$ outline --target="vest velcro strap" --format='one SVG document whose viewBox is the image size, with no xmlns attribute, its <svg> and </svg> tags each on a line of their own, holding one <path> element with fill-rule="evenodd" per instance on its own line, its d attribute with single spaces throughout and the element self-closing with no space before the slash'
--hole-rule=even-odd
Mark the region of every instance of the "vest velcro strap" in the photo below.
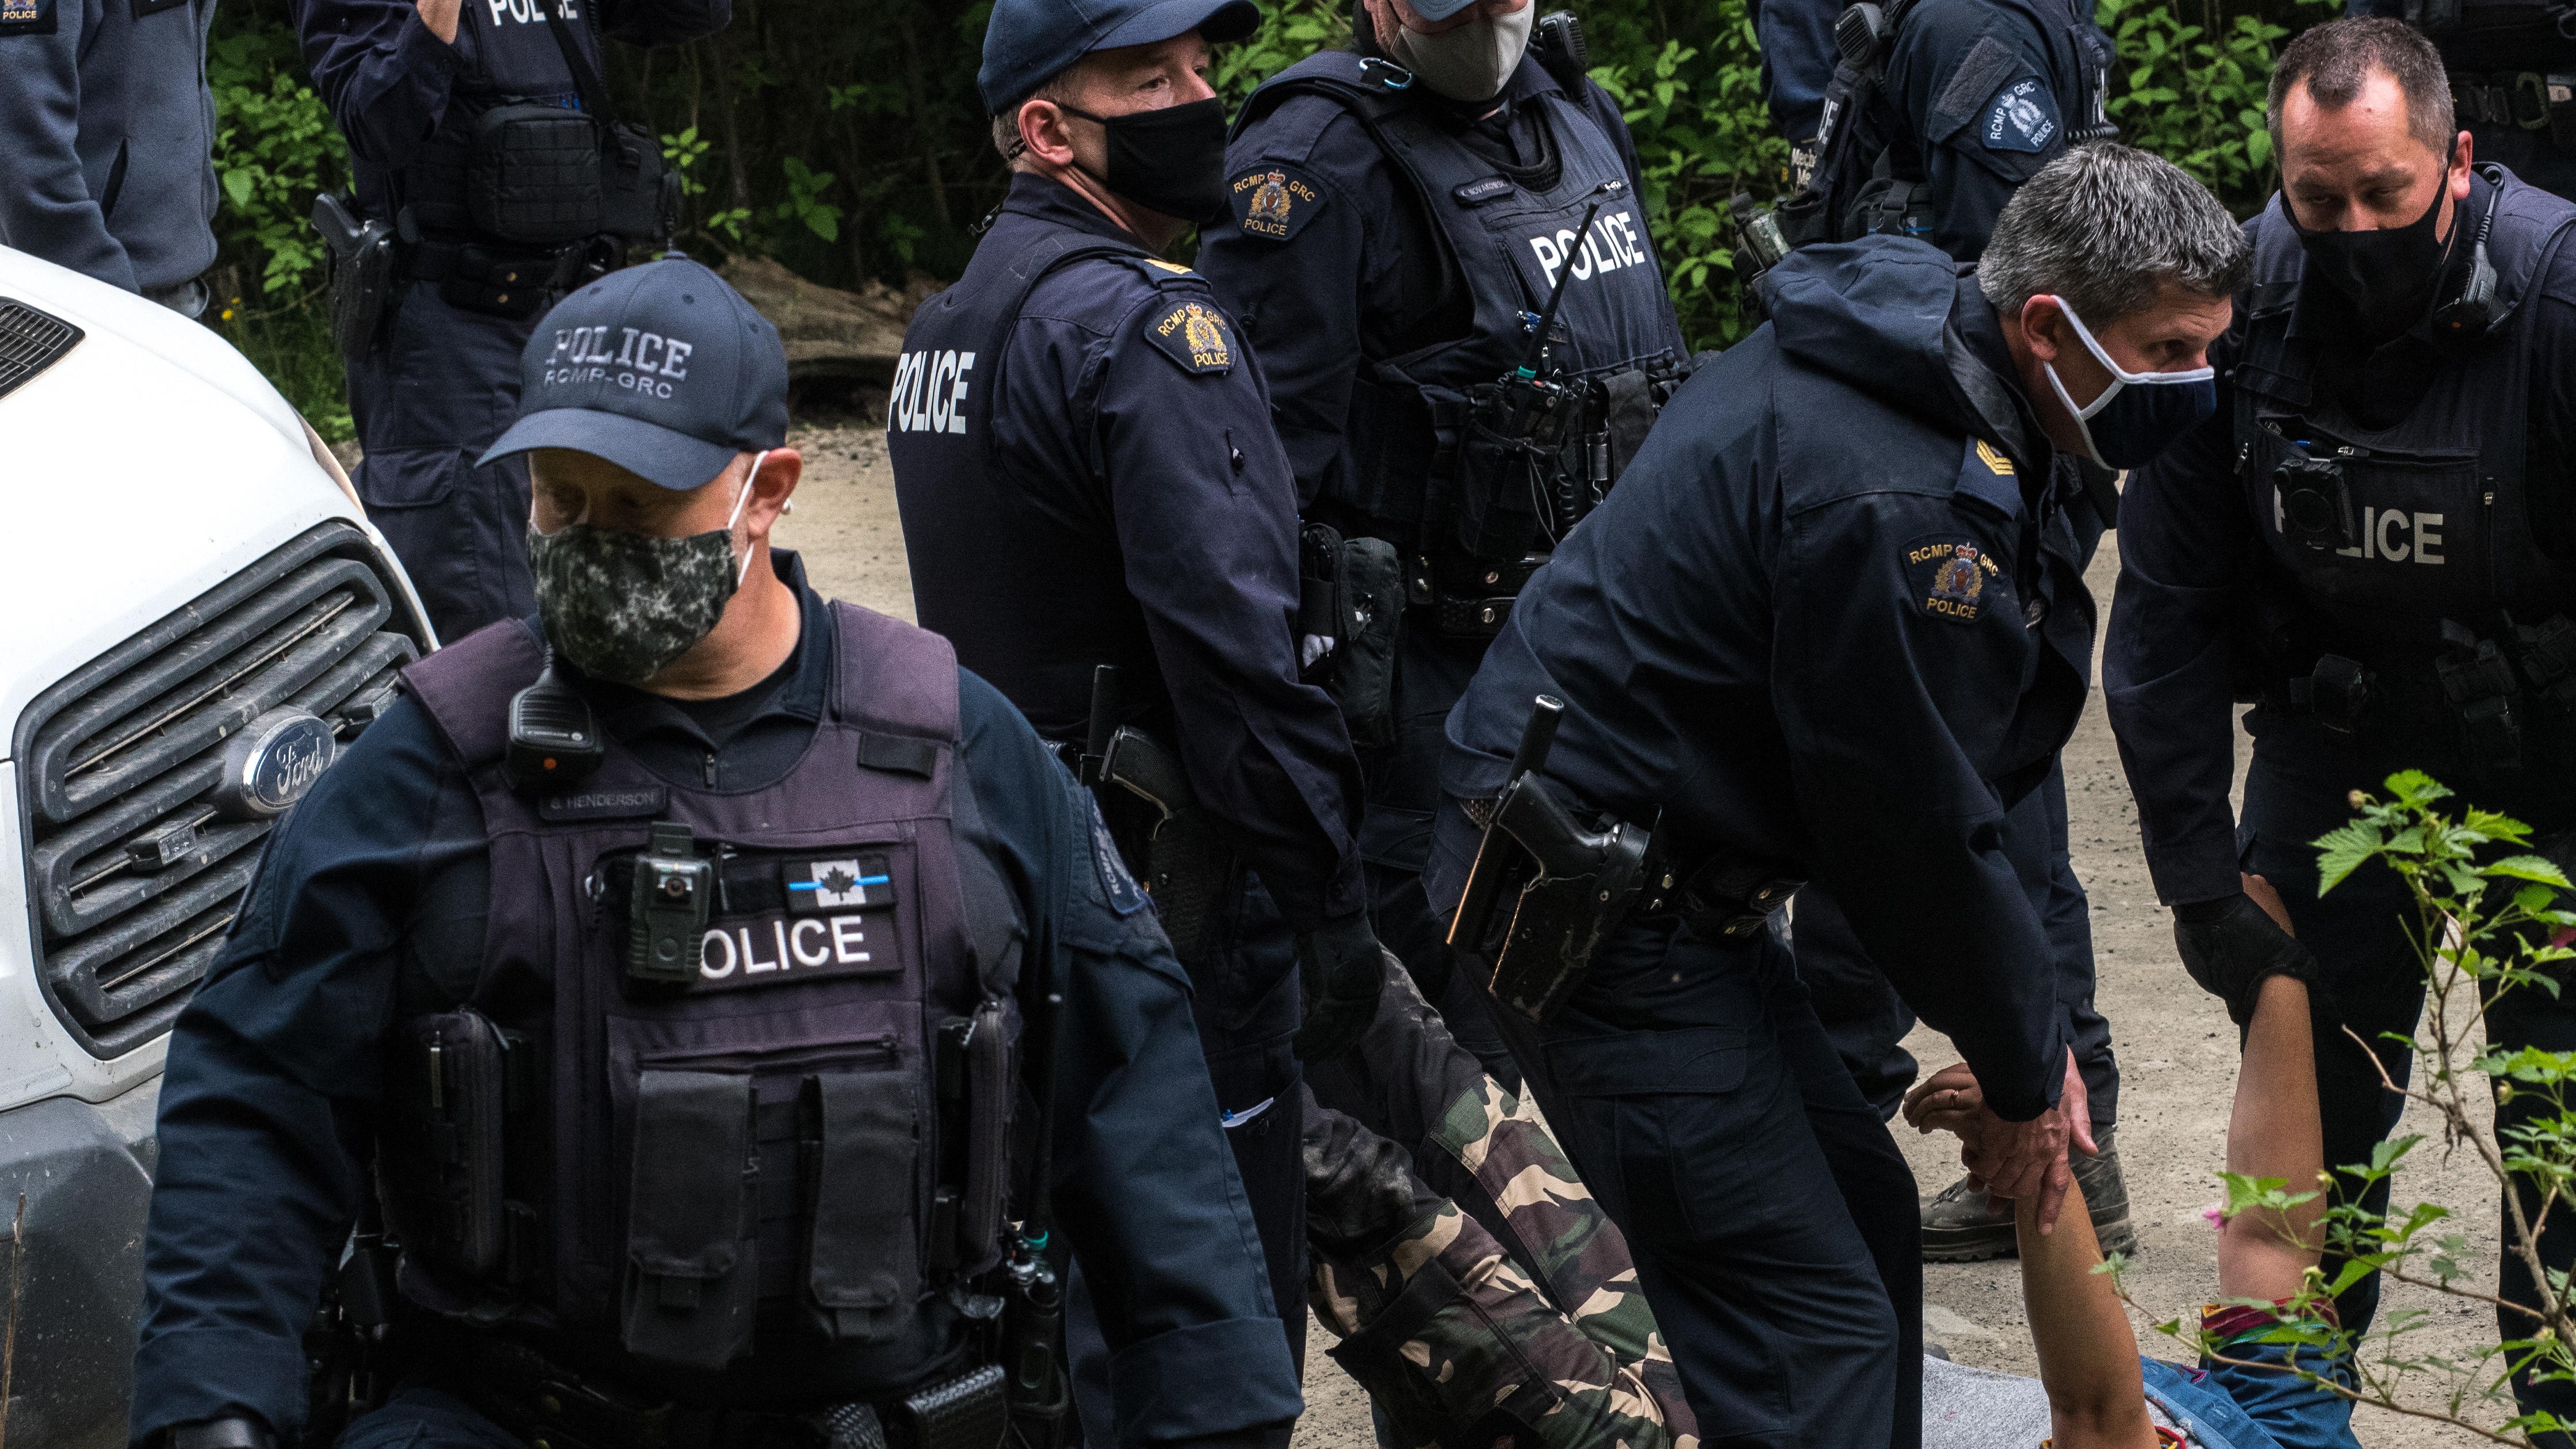
<svg viewBox="0 0 2576 1449">
<path fill-rule="evenodd" d="M 935 775 L 940 746 L 932 740 L 862 730 L 859 734 L 858 760 L 863 766 L 929 779 Z"/>
</svg>

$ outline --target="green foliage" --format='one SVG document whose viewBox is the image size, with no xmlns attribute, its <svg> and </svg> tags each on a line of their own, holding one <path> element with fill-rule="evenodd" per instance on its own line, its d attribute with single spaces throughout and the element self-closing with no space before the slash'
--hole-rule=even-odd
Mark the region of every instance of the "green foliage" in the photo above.
<svg viewBox="0 0 2576 1449">
<path fill-rule="evenodd" d="M 2280 43 L 2294 31 L 2258 13 L 2235 13 L 2211 0 L 2177 6 L 2157 0 L 2097 0 L 2096 20 L 2114 39 L 2120 58 L 2119 90 L 2106 107 L 2126 142 L 2164 156 L 2195 176 L 2243 215 L 2268 196 L 2272 142 L 2265 123 L 2268 77 Z M 2295 0 L 2300 28 L 2333 17 L 2340 0 Z"/>
<path fill-rule="evenodd" d="M 2349 1356 L 2356 1382 L 2332 1390 L 2363 1403 L 2448 1419 L 2496 1442 L 2528 1446 L 2560 1429 L 2553 1416 L 2519 1414 L 2509 1386 L 2515 1372 L 2543 1380 L 2576 1378 L 2576 1295 L 2565 1277 L 2544 1271 L 2532 1246 L 2545 1221 L 2566 1213 L 2576 1186 L 2576 1113 L 2569 1100 L 2576 1053 L 2495 1047 L 2486 1041 L 2485 1021 L 2498 1002 L 2517 990 L 2557 993 L 2574 951 L 2547 942 L 2576 923 L 2562 867 L 2533 849 L 2531 826 L 2473 806 L 2454 815 L 2441 807 L 2454 793 L 2418 770 L 2389 776 L 2386 800 L 2354 791 L 2355 819 L 2318 839 L 2321 895 L 2373 864 L 2395 872 L 2413 901 L 2412 918 L 2400 921 L 2426 977 L 2426 1013 L 2416 1033 L 2386 1035 L 2416 1057 L 2414 1079 L 2403 1091 L 2438 1118 L 2448 1148 L 2468 1147 L 2506 1194 L 2505 1248 L 2551 1289 L 2549 1300 L 2500 1341 L 2459 1359 L 2412 1346 L 2435 1317 L 2424 1309 L 2389 1310 L 2367 1335 L 2333 1328 L 2326 1317 L 2331 1300 L 2373 1271 L 2485 1310 L 2491 1276 L 2465 1263 L 2467 1244 L 2451 1206 L 2425 1201 L 2374 1213 L 2358 1205 L 2369 1188 L 2388 1181 L 2425 1137 L 2416 1133 L 2376 1144 L 2369 1162 L 2341 1166 L 2321 1224 L 2336 1272 L 2312 1268 L 2263 1341 L 2295 1347 L 2295 1372 L 2314 1383 L 2337 1356 Z M 2220 1174 L 2229 1195 L 2223 1212 L 2282 1211 L 2318 1196 L 2279 1180 Z M 2226 1347 L 2204 1340 L 2191 1319 L 2159 1325 L 2195 1352 L 2226 1356 Z M 2485 1094 L 2515 1112 L 2490 1131 L 2471 1108 Z"/>
<path fill-rule="evenodd" d="M 322 103 L 305 82 L 290 34 L 277 29 L 248 30 L 219 38 L 209 48 L 208 77 L 219 115 L 213 161 L 225 202 L 218 221 L 222 242 L 240 254 L 257 259 L 264 294 L 297 293 L 318 284 L 322 259 L 321 241 L 308 222 L 315 192 L 342 184 L 347 173 L 347 150 Z"/>
</svg>

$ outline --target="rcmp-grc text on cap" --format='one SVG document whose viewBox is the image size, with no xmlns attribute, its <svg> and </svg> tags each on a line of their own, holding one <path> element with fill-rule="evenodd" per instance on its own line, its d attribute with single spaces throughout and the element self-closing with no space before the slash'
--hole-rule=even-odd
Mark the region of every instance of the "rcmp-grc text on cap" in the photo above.
<svg viewBox="0 0 2576 1449">
<path fill-rule="evenodd" d="M 776 328 L 715 273 L 695 261 L 670 258 L 622 270 L 568 295 L 541 321 L 524 349 L 518 419 L 479 460 L 478 466 L 534 449 L 567 449 L 596 455 L 667 489 L 695 489 L 717 477 L 739 453 L 780 447 L 787 428 L 788 370 Z"/>
<path fill-rule="evenodd" d="M 1014 106 L 1081 57 L 1094 51 L 1158 43 L 1197 29 L 1210 42 L 1232 41 L 1249 34 L 1259 24 L 1259 12 L 1250 0 L 995 0 L 983 47 L 977 85 L 990 113 L 997 114 Z"/>
</svg>

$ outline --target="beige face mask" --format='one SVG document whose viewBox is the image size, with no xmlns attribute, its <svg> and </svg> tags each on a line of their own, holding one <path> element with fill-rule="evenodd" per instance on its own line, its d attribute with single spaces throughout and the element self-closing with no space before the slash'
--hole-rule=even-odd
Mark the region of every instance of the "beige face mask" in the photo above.
<svg viewBox="0 0 2576 1449">
<path fill-rule="evenodd" d="M 1481 15 L 1465 24 L 1435 35 L 1420 34 L 1400 24 L 1389 6 L 1392 35 L 1382 39 L 1387 55 L 1440 95 L 1459 101 L 1483 101 L 1499 95 L 1525 53 L 1538 10 L 1534 0 L 1514 12 L 1498 16 Z"/>
</svg>

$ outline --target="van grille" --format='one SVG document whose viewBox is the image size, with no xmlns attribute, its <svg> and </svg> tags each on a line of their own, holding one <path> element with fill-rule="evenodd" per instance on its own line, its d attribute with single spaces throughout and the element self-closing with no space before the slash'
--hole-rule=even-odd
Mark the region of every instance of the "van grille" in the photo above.
<svg viewBox="0 0 2576 1449">
<path fill-rule="evenodd" d="M 0 298 L 0 395 L 4 395 L 53 364 L 84 336 L 80 327 L 12 299 Z"/>
<path fill-rule="evenodd" d="M 331 522 L 318 526 L 77 671 L 34 701 L 20 724 L 18 758 L 31 827 L 30 871 L 41 977 L 54 1008 L 74 1037 L 99 1057 L 120 1056 L 167 1030 L 217 955 L 272 821 L 229 814 L 214 801 L 226 740 L 269 710 L 295 707 L 322 718 L 345 744 L 388 700 L 397 668 L 418 655 L 419 628 L 373 548 L 356 528 Z"/>
</svg>

